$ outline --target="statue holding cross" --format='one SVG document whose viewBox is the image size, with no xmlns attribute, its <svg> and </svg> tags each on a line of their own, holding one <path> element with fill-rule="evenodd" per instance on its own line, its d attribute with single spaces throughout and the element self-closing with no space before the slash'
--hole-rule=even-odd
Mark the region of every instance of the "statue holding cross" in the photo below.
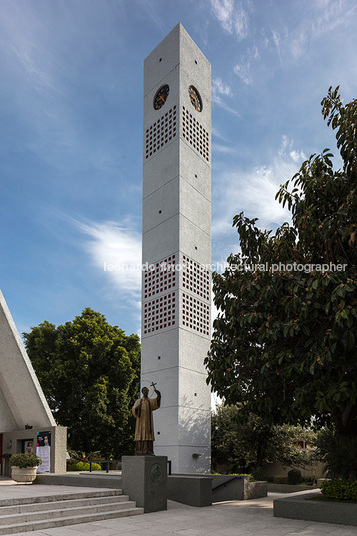
<svg viewBox="0 0 357 536">
<path fill-rule="evenodd" d="M 149 388 L 144 386 L 141 391 L 143 395 L 141 399 L 136 400 L 132 409 L 132 413 L 136 418 L 135 441 L 135 455 L 154 455 L 153 449 L 154 435 L 153 417 L 152 412 L 160 407 L 161 393 L 156 388 L 156 384 L 151 382 L 151 386 L 153 387 L 156 394 L 156 398 L 149 398 Z"/>
</svg>

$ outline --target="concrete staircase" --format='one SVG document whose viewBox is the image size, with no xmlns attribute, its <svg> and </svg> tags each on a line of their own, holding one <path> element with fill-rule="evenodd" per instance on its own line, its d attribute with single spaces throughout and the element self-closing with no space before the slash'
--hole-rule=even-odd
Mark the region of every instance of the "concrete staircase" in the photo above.
<svg viewBox="0 0 357 536">
<path fill-rule="evenodd" d="M 4 499 L 0 500 L 0 535 L 31 531 L 82 523 L 142 514 L 144 510 L 136 507 L 136 503 L 129 500 L 128 496 L 122 495 L 122 490 L 99 490 L 62 494 L 22 498 Z"/>
</svg>

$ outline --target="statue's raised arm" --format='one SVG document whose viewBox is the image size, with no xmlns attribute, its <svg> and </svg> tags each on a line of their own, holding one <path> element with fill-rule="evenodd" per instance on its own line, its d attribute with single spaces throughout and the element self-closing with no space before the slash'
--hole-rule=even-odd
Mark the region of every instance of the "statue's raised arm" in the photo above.
<svg viewBox="0 0 357 536">
<path fill-rule="evenodd" d="M 153 417 L 152 412 L 160 407 L 161 399 L 161 393 L 154 387 L 154 391 L 156 395 L 156 398 L 148 398 L 149 390 L 147 387 L 143 387 L 141 391 L 143 395 L 141 399 L 136 400 L 132 409 L 132 413 L 136 417 L 135 440 L 135 455 L 154 455 L 153 449 L 154 435 Z"/>
</svg>

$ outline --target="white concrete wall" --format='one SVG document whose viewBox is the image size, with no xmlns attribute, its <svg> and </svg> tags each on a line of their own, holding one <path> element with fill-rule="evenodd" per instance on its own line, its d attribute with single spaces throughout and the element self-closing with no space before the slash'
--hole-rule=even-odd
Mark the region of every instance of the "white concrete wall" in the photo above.
<svg viewBox="0 0 357 536">
<path fill-rule="evenodd" d="M 197 265 L 209 265 L 211 261 L 211 91 L 210 64 L 181 25 L 177 25 L 173 30 L 144 61 L 143 228 L 143 263 L 155 263 L 175 254 L 175 263 L 182 264 L 185 257 Z M 199 331 L 198 325 L 200 312 L 204 306 L 205 318 L 210 318 L 210 290 L 201 295 L 196 287 L 186 288 L 183 272 L 177 272 L 174 286 L 145 297 L 144 288 L 148 281 L 143 273 L 142 359 L 142 385 L 149 385 L 153 380 L 162 394 L 162 407 L 154 413 L 156 437 L 154 453 L 167 456 L 172 462 L 172 470 L 176 473 L 201 473 L 210 471 L 210 390 L 206 383 L 206 374 L 203 363 L 210 344 L 210 328 Z M 169 293 L 175 297 L 175 324 L 170 326 L 162 321 L 160 328 L 150 332 L 144 328 L 149 304 Z M 164 124 L 161 118 L 175 118 L 175 136 L 172 121 L 166 123 L 171 138 L 153 152 L 150 148 L 161 139 L 155 126 Z M 154 110 L 153 103 L 156 92 L 164 83 L 169 85 L 169 95 L 161 110 Z M 191 123 L 196 129 L 193 134 L 198 146 L 201 132 L 205 132 L 205 145 L 209 158 L 193 146 L 184 130 L 189 131 Z M 197 111 L 191 103 L 188 91 L 190 85 L 195 86 L 201 95 L 203 106 L 202 112 Z M 192 297 L 192 306 L 189 312 L 187 303 Z M 193 323 L 187 322 L 191 313 Z"/>
<path fill-rule="evenodd" d="M 14 454 L 22 452 L 22 445 L 24 440 L 32 440 L 33 444 L 33 453 L 36 454 L 37 434 L 39 432 L 50 432 L 51 436 L 50 473 L 65 473 L 66 471 L 67 434 L 67 427 L 53 426 L 47 426 L 49 427 L 35 428 L 24 430 L 18 430 L 11 432 L 3 433 L 3 453 Z M 10 476 L 10 470 L 9 474 L 4 476 Z"/>
<path fill-rule="evenodd" d="M 2 294 L 0 290 L 0 412 L 0 432 L 8 432 L 18 429 L 24 429 L 26 424 L 36 427 L 48 427 L 56 424 L 34 371 L 31 363 Z"/>
<path fill-rule="evenodd" d="M 0 434 L 3 434 L 3 453 L 13 454 L 21 452 L 23 440 L 32 440 L 36 452 L 37 431 L 51 431 L 51 472 L 66 472 L 67 428 L 57 426 L 20 337 L 4 298 L 0 290 Z M 25 429 L 26 424 L 33 428 Z"/>
</svg>

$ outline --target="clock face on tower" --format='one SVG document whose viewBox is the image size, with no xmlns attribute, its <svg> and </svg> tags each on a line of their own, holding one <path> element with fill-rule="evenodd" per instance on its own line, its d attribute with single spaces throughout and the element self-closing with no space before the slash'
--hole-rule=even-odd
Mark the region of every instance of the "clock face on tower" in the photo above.
<svg viewBox="0 0 357 536">
<path fill-rule="evenodd" d="M 165 103 L 169 94 L 169 87 L 166 83 L 165 85 L 161 86 L 156 93 L 154 98 L 153 105 L 154 109 L 157 110 L 161 109 Z"/>
<path fill-rule="evenodd" d="M 202 111 L 202 100 L 200 95 L 198 91 L 194 86 L 190 85 L 188 89 L 189 94 L 191 102 L 195 109 L 200 112 Z"/>
</svg>

